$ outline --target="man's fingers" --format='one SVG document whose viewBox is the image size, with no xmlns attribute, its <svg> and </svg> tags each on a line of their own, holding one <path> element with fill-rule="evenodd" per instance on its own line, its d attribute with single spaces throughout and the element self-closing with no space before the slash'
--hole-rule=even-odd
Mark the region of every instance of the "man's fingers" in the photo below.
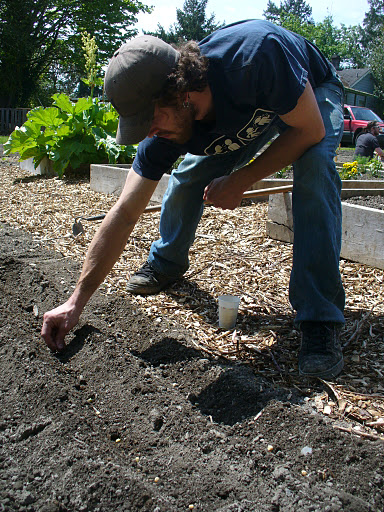
<svg viewBox="0 0 384 512">
<path fill-rule="evenodd" d="M 56 345 L 54 340 L 53 331 L 52 327 L 50 326 L 48 321 L 44 317 L 41 333 L 41 335 L 49 348 L 52 350 L 56 350 Z"/>
<path fill-rule="evenodd" d="M 66 333 L 64 329 L 57 327 L 49 318 L 44 317 L 43 324 L 41 334 L 47 345 L 52 351 L 61 351 L 65 347 L 64 338 Z"/>
<path fill-rule="evenodd" d="M 65 343 L 64 339 L 67 333 L 67 331 L 62 328 L 59 328 L 56 333 L 56 337 L 55 341 L 56 345 L 58 351 L 62 351 L 65 347 Z"/>
</svg>

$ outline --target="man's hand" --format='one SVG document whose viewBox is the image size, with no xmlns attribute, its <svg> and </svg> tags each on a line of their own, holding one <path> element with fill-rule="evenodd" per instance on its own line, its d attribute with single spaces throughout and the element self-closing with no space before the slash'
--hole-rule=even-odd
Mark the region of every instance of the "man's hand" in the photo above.
<svg viewBox="0 0 384 512">
<path fill-rule="evenodd" d="M 203 198 L 205 202 L 212 204 L 216 207 L 232 210 L 236 208 L 241 202 L 243 195 L 243 190 L 236 186 L 235 172 L 230 176 L 226 176 L 214 179 L 211 183 L 206 186 Z"/>
<path fill-rule="evenodd" d="M 72 305 L 67 300 L 67 302 L 56 308 L 44 314 L 43 319 L 43 324 L 41 334 L 49 348 L 55 352 L 61 352 L 65 347 L 65 343 L 64 339 L 67 333 L 78 323 L 80 312 Z"/>
</svg>

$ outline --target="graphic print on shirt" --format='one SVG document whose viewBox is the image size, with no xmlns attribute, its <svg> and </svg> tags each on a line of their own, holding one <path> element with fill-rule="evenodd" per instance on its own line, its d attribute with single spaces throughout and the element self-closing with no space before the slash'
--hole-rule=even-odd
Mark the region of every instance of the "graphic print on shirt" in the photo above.
<svg viewBox="0 0 384 512">
<path fill-rule="evenodd" d="M 242 128 L 238 132 L 235 137 L 230 137 L 224 135 L 214 140 L 203 152 L 207 155 L 219 154 L 236 150 L 252 141 L 263 133 L 268 125 L 275 119 L 276 115 L 271 111 L 260 109 L 256 109 L 250 121 Z"/>
</svg>

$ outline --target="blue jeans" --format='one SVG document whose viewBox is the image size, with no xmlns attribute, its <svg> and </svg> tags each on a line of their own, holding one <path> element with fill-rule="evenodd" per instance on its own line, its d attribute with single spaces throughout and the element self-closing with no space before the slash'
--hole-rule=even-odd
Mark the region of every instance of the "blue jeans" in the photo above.
<svg viewBox="0 0 384 512">
<path fill-rule="evenodd" d="M 343 314 L 345 298 L 339 270 L 339 262 L 341 243 L 341 182 L 334 163 L 335 152 L 340 142 L 343 129 L 343 89 L 333 82 L 327 82 L 314 90 L 326 130 L 326 135 L 322 141 L 309 149 L 294 163 L 293 208 L 294 237 L 292 270 L 290 279 L 289 296 L 292 307 L 297 311 L 296 324 L 305 321 L 323 321 L 345 323 Z M 278 128 L 273 126 L 250 144 L 232 152 L 220 155 L 202 156 L 187 154 L 184 160 L 172 174 L 163 200 L 160 223 L 161 238 L 152 244 L 148 261 L 158 272 L 174 277 L 180 277 L 189 267 L 188 252 L 194 240 L 195 232 L 203 211 L 203 190 L 213 179 L 226 175 L 247 164 L 262 147 L 278 133 Z M 280 126 L 279 131 L 285 129 Z"/>
</svg>

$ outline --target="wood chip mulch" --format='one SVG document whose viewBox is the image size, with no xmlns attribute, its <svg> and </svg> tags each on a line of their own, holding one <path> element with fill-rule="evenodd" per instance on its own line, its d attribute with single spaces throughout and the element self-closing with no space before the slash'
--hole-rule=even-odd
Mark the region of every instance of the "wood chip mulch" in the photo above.
<svg viewBox="0 0 384 512">
<path fill-rule="evenodd" d="M 105 294 L 117 293 L 128 297 L 131 304 L 146 315 L 166 333 L 164 318 L 176 328 L 180 326 L 189 331 L 198 349 L 212 356 L 249 363 L 256 373 L 267 378 L 277 386 L 297 388 L 316 409 L 334 420 L 336 428 L 367 438 L 384 440 L 384 285 L 384 271 L 344 260 L 340 264 L 346 295 L 346 325 L 342 335 L 345 359 L 345 370 L 335 383 L 308 383 L 299 378 L 297 368 L 297 351 L 300 343 L 299 334 L 293 324 L 294 315 L 288 299 L 288 287 L 292 258 L 292 245 L 270 239 L 266 235 L 267 203 L 248 201 L 234 211 L 225 211 L 212 207 L 206 207 L 190 255 L 190 268 L 183 279 L 167 291 L 154 296 L 143 297 L 129 295 L 125 290 L 127 279 L 145 262 L 151 244 L 158 236 L 159 213 L 143 214 L 119 260 L 100 289 Z M 99 223 L 83 221 L 85 233 L 75 238 L 72 233 L 74 217 L 104 214 L 115 202 L 116 198 L 91 191 L 87 180 L 63 180 L 30 175 L 18 167 L 16 157 L 3 157 L 0 166 L 0 207 L 1 221 L 29 232 L 47 247 L 67 258 L 82 261 Z M 240 294 L 241 300 L 236 330 L 224 331 L 218 327 L 217 299 L 220 294 Z"/>
</svg>

